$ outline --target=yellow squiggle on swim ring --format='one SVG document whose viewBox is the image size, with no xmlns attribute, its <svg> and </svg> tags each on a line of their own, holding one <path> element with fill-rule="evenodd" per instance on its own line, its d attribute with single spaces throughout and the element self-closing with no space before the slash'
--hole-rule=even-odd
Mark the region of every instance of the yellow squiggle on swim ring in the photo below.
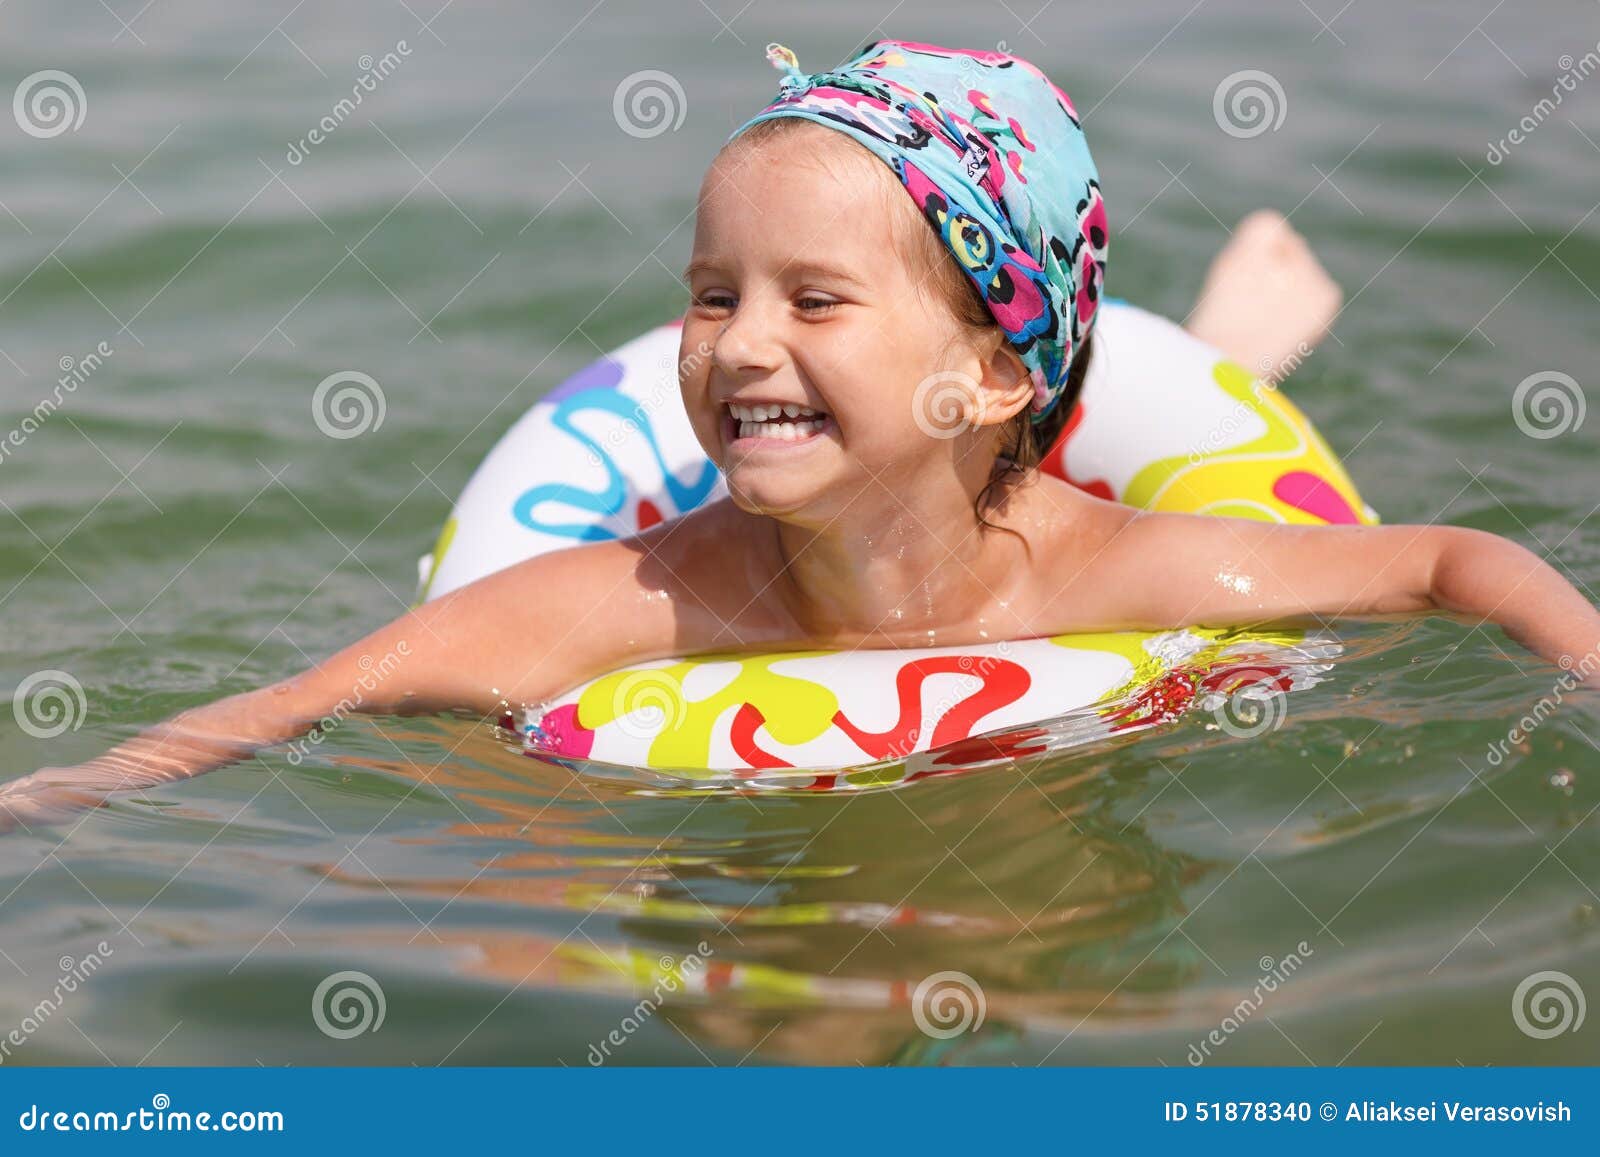
<svg viewBox="0 0 1600 1157">
<path fill-rule="evenodd" d="M 1191 455 L 1170 456 L 1147 465 L 1134 476 L 1121 500 L 1144 509 L 1223 514 L 1289 523 L 1322 524 L 1326 519 L 1283 501 L 1275 493 L 1274 482 L 1290 470 L 1302 470 L 1325 481 L 1363 524 L 1377 521 L 1369 514 L 1346 470 L 1303 413 L 1279 391 L 1265 389 L 1242 367 L 1230 361 L 1219 361 L 1210 372 L 1216 385 L 1266 423 L 1266 433 L 1249 444 L 1208 453 L 1196 463 Z M 1240 500 L 1244 495 L 1259 495 L 1259 501 Z"/>
<path fill-rule="evenodd" d="M 679 701 L 664 730 L 651 741 L 648 758 L 652 766 L 691 769 L 704 768 L 710 758 L 714 726 L 727 710 L 749 704 L 762 713 L 767 731 L 783 744 L 802 744 L 818 738 L 832 726 L 840 701 L 833 691 L 819 683 L 771 671 L 774 662 L 826 655 L 830 652 L 815 651 L 752 657 L 735 654 L 707 655 L 650 670 L 666 687 L 675 687 Z M 578 723 L 592 731 L 621 717 L 631 709 L 624 687 L 638 672 L 624 670 L 599 678 L 584 690 L 578 702 Z M 691 701 L 684 693 L 684 681 L 694 669 L 725 662 L 737 665 L 737 675 L 709 697 Z"/>
<path fill-rule="evenodd" d="M 1185 629 L 1183 636 L 1204 640 L 1204 644 L 1191 652 L 1171 653 L 1163 659 L 1147 645 L 1148 633 L 1126 632 L 1066 635 L 1052 638 L 1051 642 L 1068 649 L 1097 649 L 1116 654 L 1129 662 L 1130 670 L 1126 679 L 1106 692 L 1098 702 L 1105 703 L 1116 702 L 1137 689 L 1151 685 L 1169 673 L 1178 661 L 1190 668 L 1203 671 L 1227 660 L 1226 652 L 1244 633 L 1237 629 L 1224 629 L 1193 626 Z M 1258 628 L 1247 633 L 1248 641 L 1267 647 L 1292 647 L 1303 642 L 1306 636 L 1304 631 L 1290 630 L 1275 631 Z"/>
</svg>

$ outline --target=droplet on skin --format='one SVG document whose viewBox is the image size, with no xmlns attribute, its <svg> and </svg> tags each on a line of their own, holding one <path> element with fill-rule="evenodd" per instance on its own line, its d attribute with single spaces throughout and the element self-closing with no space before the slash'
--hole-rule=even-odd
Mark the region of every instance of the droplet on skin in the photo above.
<svg viewBox="0 0 1600 1157">
<path fill-rule="evenodd" d="M 1249 595 L 1254 589 L 1256 581 L 1253 577 L 1228 567 L 1224 567 L 1218 571 L 1215 577 L 1215 581 L 1227 589 L 1235 593 Z"/>
</svg>

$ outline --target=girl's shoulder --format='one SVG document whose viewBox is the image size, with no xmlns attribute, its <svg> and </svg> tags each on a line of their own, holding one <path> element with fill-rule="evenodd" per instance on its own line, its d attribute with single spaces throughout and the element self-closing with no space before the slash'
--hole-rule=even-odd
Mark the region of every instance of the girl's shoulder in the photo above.
<svg viewBox="0 0 1600 1157">
<path fill-rule="evenodd" d="M 627 643 L 629 662 L 709 651 L 756 649 L 775 643 L 790 633 L 773 588 L 772 542 L 760 533 L 761 518 L 740 510 L 726 497 L 628 537 L 551 552 L 510 569 L 525 572 L 507 584 L 519 599 L 534 593 L 560 606 L 563 614 L 586 619 L 594 630 L 617 635 Z"/>
<path fill-rule="evenodd" d="M 428 661 L 443 695 L 466 701 L 472 688 L 491 686 L 513 700 L 536 702 L 617 668 L 649 660 L 709 651 L 755 648 L 775 637 L 767 624 L 772 596 L 762 592 L 752 532 L 718 502 L 635 535 L 547 552 L 494 573 L 422 605 L 402 620 L 403 632 L 418 647 L 437 641 Z"/>
<path fill-rule="evenodd" d="M 1005 504 L 990 518 L 1022 535 L 1035 555 L 1042 553 L 1060 563 L 1070 563 L 1082 556 L 1095 554 L 1120 533 L 1140 511 L 1123 503 L 1099 497 L 1051 475 L 1036 471 L 1009 495 Z"/>
</svg>

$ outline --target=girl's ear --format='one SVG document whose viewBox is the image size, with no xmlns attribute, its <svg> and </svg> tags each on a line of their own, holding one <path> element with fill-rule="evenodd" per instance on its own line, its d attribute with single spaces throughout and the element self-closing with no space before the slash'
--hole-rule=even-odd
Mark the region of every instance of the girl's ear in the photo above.
<svg viewBox="0 0 1600 1157">
<path fill-rule="evenodd" d="M 992 344 L 981 362 L 981 376 L 978 383 L 980 399 L 977 413 L 973 417 L 973 425 L 997 425 L 1006 423 L 1032 401 L 1035 386 L 1030 374 L 1013 347 L 996 328 L 991 331 L 988 341 Z"/>
</svg>

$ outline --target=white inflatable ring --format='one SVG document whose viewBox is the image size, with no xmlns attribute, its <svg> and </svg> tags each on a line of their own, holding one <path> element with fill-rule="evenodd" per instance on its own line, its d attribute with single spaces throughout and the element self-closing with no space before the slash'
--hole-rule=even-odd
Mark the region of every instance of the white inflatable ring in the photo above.
<svg viewBox="0 0 1600 1157">
<path fill-rule="evenodd" d="M 637 664 L 563 693 L 521 722 L 530 755 L 614 766 L 680 785 L 855 789 L 899 783 L 1151 727 L 1196 706 L 1215 708 L 1235 693 L 1250 697 L 1312 685 L 1339 649 L 1336 639 L 1293 631 L 1260 632 L 1191 628 L 1171 631 L 1080 634 L 977 646 L 913 650 L 702 656 Z M 1097 321 L 1096 349 L 1077 412 L 1042 467 L 1091 493 L 1148 508 L 1310 523 L 1378 521 L 1326 443 L 1287 398 L 1172 323 L 1122 302 L 1106 300 Z M 677 385 L 678 323 L 648 332 L 574 375 L 533 406 L 503 437 L 469 480 L 431 555 L 421 560 L 422 598 L 434 598 L 546 550 L 629 535 L 725 495 L 722 479 L 693 436 Z"/>
</svg>

